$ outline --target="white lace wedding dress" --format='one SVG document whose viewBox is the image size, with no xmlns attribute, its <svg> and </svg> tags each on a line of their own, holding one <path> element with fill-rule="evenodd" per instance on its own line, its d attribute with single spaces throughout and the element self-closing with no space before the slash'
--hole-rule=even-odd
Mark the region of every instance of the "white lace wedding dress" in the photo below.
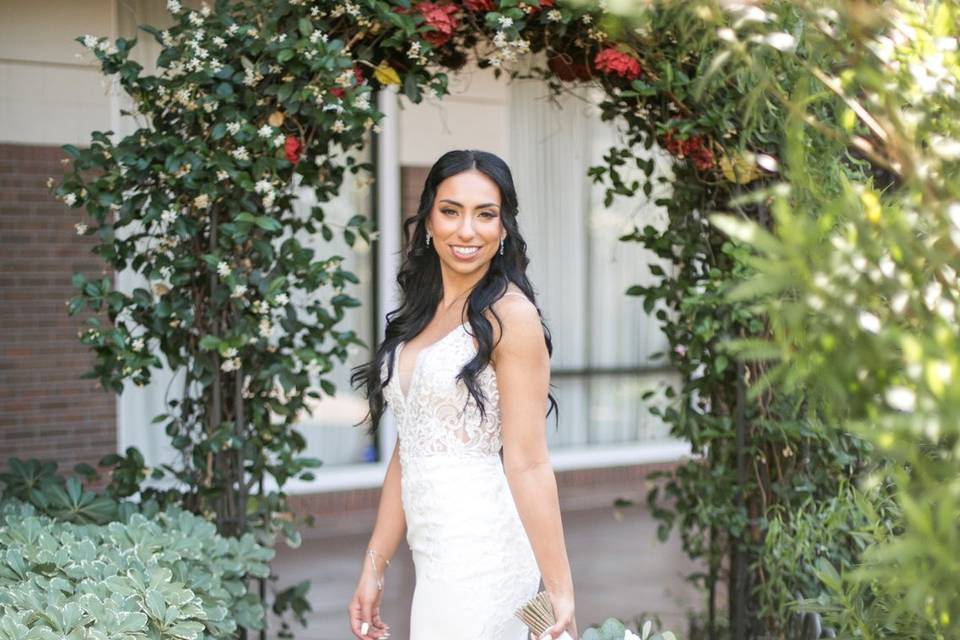
<svg viewBox="0 0 960 640">
<path fill-rule="evenodd" d="M 487 397 L 486 416 L 481 423 L 478 407 L 462 382 L 455 379 L 458 372 L 476 353 L 474 339 L 468 332 L 469 324 L 461 324 L 442 338 L 418 351 L 409 377 L 402 386 L 399 373 L 403 342 L 396 349 L 393 375 L 383 394 L 398 423 L 402 500 L 407 526 L 407 538 L 415 567 L 416 581 L 412 604 L 409 640 L 528 640 L 527 627 L 513 615 L 517 608 L 537 593 L 541 577 L 532 549 L 517 511 L 499 456 L 501 447 L 499 395 L 494 368 L 488 364 L 477 378 Z M 386 379 L 386 364 L 381 375 Z"/>
</svg>

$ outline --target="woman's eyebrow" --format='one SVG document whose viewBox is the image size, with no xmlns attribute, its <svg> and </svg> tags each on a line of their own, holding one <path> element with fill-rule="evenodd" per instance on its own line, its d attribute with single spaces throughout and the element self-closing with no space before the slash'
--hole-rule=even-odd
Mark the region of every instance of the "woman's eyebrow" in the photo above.
<svg viewBox="0 0 960 640">
<path fill-rule="evenodd" d="M 496 203 L 484 203 L 477 206 L 476 208 L 482 208 L 491 207 L 500 208 Z M 454 205 L 459 207 L 463 207 L 462 204 L 454 200 L 447 199 L 443 199 L 439 202 L 446 202 Z"/>
</svg>

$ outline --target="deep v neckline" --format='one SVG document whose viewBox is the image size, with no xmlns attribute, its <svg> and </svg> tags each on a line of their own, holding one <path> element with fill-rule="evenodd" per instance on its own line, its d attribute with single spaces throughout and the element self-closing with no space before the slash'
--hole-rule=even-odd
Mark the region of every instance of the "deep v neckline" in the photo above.
<svg viewBox="0 0 960 640">
<path fill-rule="evenodd" d="M 396 370 L 395 375 L 398 393 L 404 405 L 406 405 L 413 390 L 421 364 L 422 357 L 425 353 L 451 336 L 466 325 L 466 322 L 462 322 L 437 340 L 422 348 L 416 355 L 414 365 L 411 373 L 406 392 L 404 392 L 402 382 L 400 379 L 401 373 L 400 360 L 401 354 L 408 341 L 401 341 L 398 345 L 394 360 L 395 360 Z"/>
</svg>

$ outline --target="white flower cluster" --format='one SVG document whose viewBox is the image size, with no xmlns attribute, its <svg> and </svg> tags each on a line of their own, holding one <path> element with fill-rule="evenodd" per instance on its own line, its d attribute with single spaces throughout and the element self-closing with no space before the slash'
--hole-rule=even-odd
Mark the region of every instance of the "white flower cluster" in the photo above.
<svg viewBox="0 0 960 640">
<path fill-rule="evenodd" d="M 235 121 L 227 124 L 226 128 L 229 133 L 234 136 L 238 133 L 243 125 L 242 121 Z"/>
<path fill-rule="evenodd" d="M 263 75 L 259 71 L 252 67 L 245 68 L 243 84 L 250 87 L 256 86 L 259 82 L 263 80 Z"/>
<path fill-rule="evenodd" d="M 428 61 L 427 57 L 422 53 L 422 43 L 418 40 L 414 40 L 410 45 L 407 51 L 407 57 L 415 60 L 419 65 L 426 65 Z"/>
<path fill-rule="evenodd" d="M 516 61 L 519 54 L 523 54 L 530 51 L 530 45 L 529 41 L 523 38 L 518 38 L 514 40 L 509 40 L 505 31 L 498 30 L 493 39 L 493 44 L 497 50 L 487 58 L 488 62 L 495 67 L 500 67 L 505 63 Z"/>
<path fill-rule="evenodd" d="M 271 179 L 263 178 L 256 182 L 254 188 L 255 192 L 261 195 L 265 207 L 269 209 L 273 205 L 276 195 L 275 187 Z"/>
</svg>

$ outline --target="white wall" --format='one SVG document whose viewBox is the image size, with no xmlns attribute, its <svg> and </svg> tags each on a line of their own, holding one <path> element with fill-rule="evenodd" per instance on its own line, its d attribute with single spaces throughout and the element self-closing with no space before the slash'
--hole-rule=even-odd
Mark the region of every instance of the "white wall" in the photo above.
<svg viewBox="0 0 960 640">
<path fill-rule="evenodd" d="M 491 69 L 482 70 L 473 65 L 467 65 L 457 74 L 450 73 L 449 94 L 438 100 L 425 96 L 421 103 L 415 105 L 405 97 L 400 98 L 399 126 L 400 166 L 430 166 L 445 152 L 452 149 L 474 148 L 497 154 L 509 164 L 509 90 L 505 75 L 496 80 Z"/>
<path fill-rule="evenodd" d="M 111 121 L 108 84 L 100 73 L 94 57 L 73 39 L 84 34 L 110 35 L 114 29 L 114 0 L 34 0 L 30 2 L 0 0 L 0 142 L 35 144 L 86 143 L 91 130 L 109 130 Z"/>
</svg>

